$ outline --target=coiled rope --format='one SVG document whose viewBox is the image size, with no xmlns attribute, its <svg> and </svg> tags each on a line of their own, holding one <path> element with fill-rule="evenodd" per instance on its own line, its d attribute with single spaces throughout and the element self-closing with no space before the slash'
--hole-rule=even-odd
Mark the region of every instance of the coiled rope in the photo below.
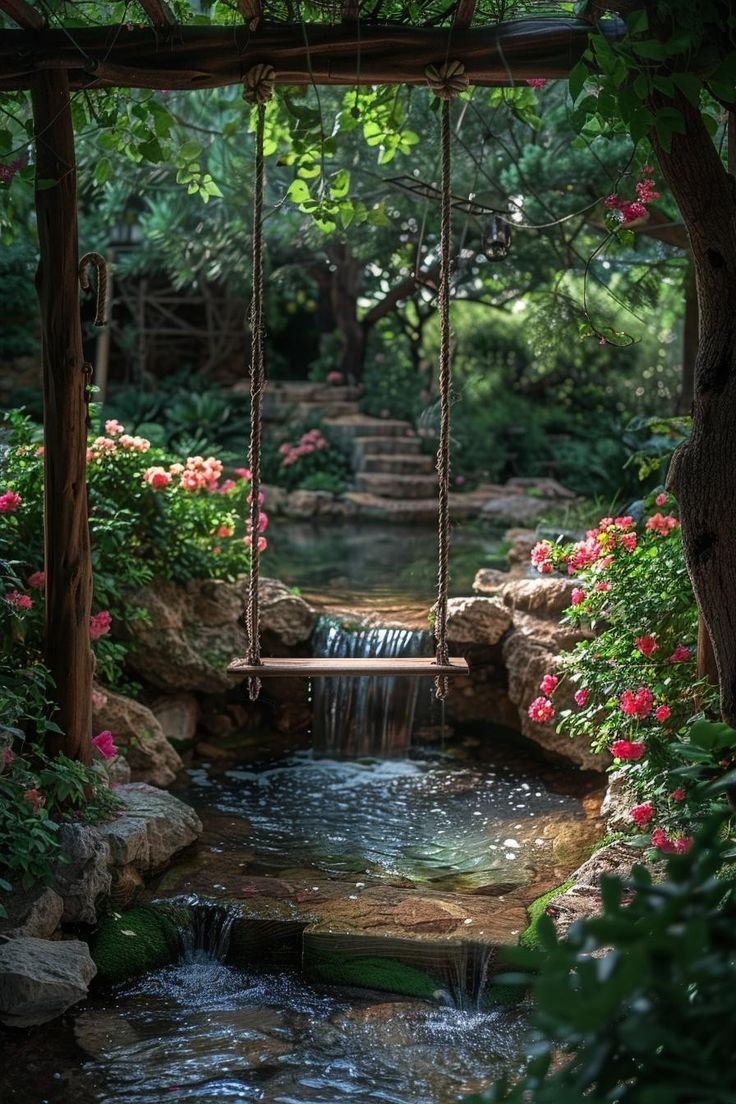
<svg viewBox="0 0 736 1104">
<path fill-rule="evenodd" d="M 260 558 L 259 537 L 261 470 L 262 396 L 265 384 L 263 340 L 264 292 L 263 254 L 264 138 L 266 105 L 272 96 L 275 72 L 272 66 L 259 63 L 245 74 L 243 96 L 246 101 L 256 106 L 255 164 L 253 213 L 252 274 L 252 294 L 250 314 L 251 339 L 250 392 L 250 432 L 249 463 L 251 474 L 250 511 L 249 521 L 251 548 L 246 624 L 249 666 L 261 666 L 259 595 Z M 261 679 L 251 675 L 247 680 L 249 700 L 255 701 L 260 693 Z"/>
<path fill-rule="evenodd" d="M 450 452 L 451 364 L 452 358 L 450 320 L 451 226 L 451 130 L 450 101 L 469 86 L 464 65 L 456 60 L 437 66 L 427 66 L 425 74 L 430 89 L 441 101 L 441 222 L 438 306 L 440 326 L 439 380 L 440 402 L 440 432 L 436 464 L 438 479 L 438 557 L 437 598 L 434 629 L 436 651 L 435 657 L 437 665 L 448 665 L 449 659 L 447 618 L 448 612 L 450 528 L 449 500 L 451 467 Z M 434 681 L 437 699 L 444 700 L 450 690 L 447 675 L 438 675 Z"/>
</svg>

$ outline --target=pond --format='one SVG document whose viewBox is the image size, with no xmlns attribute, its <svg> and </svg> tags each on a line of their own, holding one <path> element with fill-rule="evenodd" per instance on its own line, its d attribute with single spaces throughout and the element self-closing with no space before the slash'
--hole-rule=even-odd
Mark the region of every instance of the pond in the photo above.
<svg viewBox="0 0 736 1104">
<path fill-rule="evenodd" d="M 277 517 L 268 531 L 269 545 L 264 567 L 268 574 L 300 589 L 307 599 L 321 602 L 327 598 L 332 606 L 345 604 L 354 608 L 357 604 L 373 610 L 393 601 L 412 601 L 425 606 L 432 604 L 437 574 L 437 532 L 432 527 L 422 526 L 355 524 L 347 522 L 316 523 L 289 521 Z M 505 545 L 499 532 L 476 521 L 454 526 L 451 549 L 451 596 L 471 595 L 473 579 L 481 567 L 506 568 Z"/>
</svg>

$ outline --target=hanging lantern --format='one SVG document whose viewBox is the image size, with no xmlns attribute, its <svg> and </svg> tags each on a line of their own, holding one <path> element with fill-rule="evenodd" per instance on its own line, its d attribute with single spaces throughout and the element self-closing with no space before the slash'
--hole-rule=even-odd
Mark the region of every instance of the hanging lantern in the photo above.
<svg viewBox="0 0 736 1104">
<path fill-rule="evenodd" d="M 483 236 L 483 250 L 489 260 L 502 260 L 509 255 L 511 248 L 511 228 L 509 223 L 506 219 L 499 217 L 498 212 L 492 212 L 485 225 Z"/>
</svg>

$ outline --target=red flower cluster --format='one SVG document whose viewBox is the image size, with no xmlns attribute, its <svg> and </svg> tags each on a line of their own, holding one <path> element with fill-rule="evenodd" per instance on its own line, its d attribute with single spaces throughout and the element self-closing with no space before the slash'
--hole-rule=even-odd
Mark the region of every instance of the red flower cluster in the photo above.
<svg viewBox="0 0 736 1104">
<path fill-rule="evenodd" d="M 659 647 L 654 636 L 646 634 L 640 637 L 635 640 L 635 647 L 646 657 L 650 657 Z"/>
<path fill-rule="evenodd" d="M 644 753 L 645 747 L 644 743 L 640 742 L 634 742 L 622 739 L 613 742 L 609 749 L 615 759 L 634 761 L 640 759 Z"/>
<path fill-rule="evenodd" d="M 619 703 L 621 710 L 627 715 L 640 719 L 645 719 L 651 712 L 654 700 L 652 692 L 647 687 L 641 687 L 635 691 L 627 690 L 622 693 Z"/>
<path fill-rule="evenodd" d="M 90 616 L 89 633 L 91 640 L 96 640 L 110 632 L 112 620 L 111 614 L 106 610 Z"/>
<path fill-rule="evenodd" d="M 637 200 L 623 200 L 615 193 L 608 196 L 604 201 L 604 205 L 610 210 L 618 211 L 623 225 L 628 226 L 648 218 L 647 204 L 651 203 L 660 198 L 660 194 L 655 188 L 655 182 L 652 176 L 654 169 L 650 166 L 645 166 L 643 170 L 643 178 L 635 184 L 635 189 L 637 196 Z"/>
<path fill-rule="evenodd" d="M 646 523 L 646 529 L 653 532 L 662 537 L 668 536 L 669 532 L 679 526 L 679 520 L 670 515 L 664 515 L 658 512 L 648 519 Z"/>
<path fill-rule="evenodd" d="M 654 809 L 651 802 L 644 802 L 631 809 L 629 815 L 636 825 L 640 827 L 646 827 L 654 815 Z"/>
<path fill-rule="evenodd" d="M 12 490 L 9 490 L 0 495 L 0 513 L 11 513 L 16 511 L 20 505 L 22 500 L 20 495 Z"/>
<path fill-rule="evenodd" d="M 546 723 L 554 717 L 554 707 L 551 701 L 545 697 L 539 696 L 528 706 L 528 715 L 533 722 L 538 723 Z"/>
</svg>

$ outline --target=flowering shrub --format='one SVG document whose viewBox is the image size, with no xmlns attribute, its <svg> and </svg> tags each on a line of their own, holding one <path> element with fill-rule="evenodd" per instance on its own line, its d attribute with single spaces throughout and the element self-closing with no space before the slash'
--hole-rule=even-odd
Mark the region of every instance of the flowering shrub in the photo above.
<svg viewBox="0 0 736 1104">
<path fill-rule="evenodd" d="M 588 740 L 595 751 L 608 751 L 627 776 L 627 786 L 639 799 L 630 812 L 632 828 L 646 829 L 648 834 L 640 838 L 661 853 L 685 850 L 689 844 L 687 795 L 671 772 L 682 766 L 681 747 L 687 741 L 692 719 L 717 706 L 716 690 L 695 675 L 697 612 L 685 566 L 675 502 L 662 491 L 647 500 L 643 517 L 637 522 L 632 515 L 604 518 L 580 540 L 570 545 L 541 540 L 531 552 L 532 563 L 542 575 L 558 570 L 575 579 L 570 606 L 563 616 L 568 623 L 592 630 L 595 638 L 578 643 L 555 674 L 575 686 L 574 708 L 557 709 L 554 703 L 558 685 L 552 672 L 541 681 L 541 694 L 529 706 L 529 717 L 542 724 L 557 716 L 559 730 Z"/>
<path fill-rule="evenodd" d="M 111 818 L 122 806 L 110 785 L 102 761 L 116 757 L 117 751 L 109 731 L 94 737 L 95 761 L 89 768 L 60 754 L 49 759 L 38 744 L 25 745 L 21 733 L 15 733 L 18 753 L 5 746 L 0 752 L 0 881 L 7 877 L 12 887 L 16 880 L 24 889 L 38 881 L 49 885 L 53 880 L 53 867 L 60 859 L 58 828 L 62 822 L 96 823 Z"/>
<path fill-rule="evenodd" d="M 250 473 L 242 467 L 225 479 L 221 461 L 214 457 L 177 458 L 151 446 L 146 438 L 126 434 L 124 426 L 114 419 L 106 422 L 103 433 L 91 435 L 87 454 L 91 542 L 95 585 L 89 631 L 96 657 L 98 677 L 111 684 L 120 683 L 127 646 L 115 637 L 117 629 L 145 613 L 131 605 L 127 594 L 155 578 L 184 582 L 192 578 L 234 578 L 247 572 L 250 554 L 249 509 Z M 50 727 L 48 702 L 52 696 L 47 674 L 40 663 L 45 579 L 43 569 L 43 449 L 29 420 L 16 411 L 7 417 L 8 446 L 0 473 L 0 661 L 0 713 L 5 724 L 31 730 L 39 737 Z M 258 539 L 261 550 L 266 549 L 268 516 L 261 510 Z"/>
<path fill-rule="evenodd" d="M 318 427 L 311 427 L 300 433 L 295 440 L 282 443 L 278 450 L 278 461 L 269 473 L 269 477 L 288 490 L 300 489 L 329 490 L 338 493 L 346 489 L 350 476 L 350 467 L 343 452 L 332 443 L 327 435 Z"/>
</svg>

